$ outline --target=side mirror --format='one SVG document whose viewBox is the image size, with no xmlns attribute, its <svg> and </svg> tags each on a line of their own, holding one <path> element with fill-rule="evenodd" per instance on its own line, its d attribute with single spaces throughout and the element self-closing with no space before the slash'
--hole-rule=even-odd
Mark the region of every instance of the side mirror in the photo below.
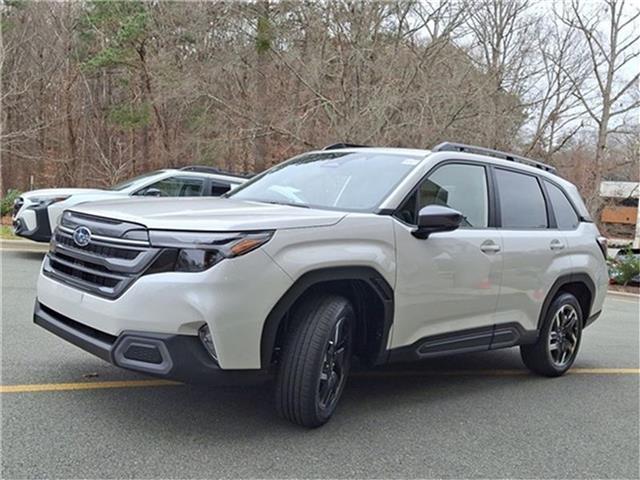
<svg viewBox="0 0 640 480">
<path fill-rule="evenodd" d="M 155 188 L 149 188 L 144 192 L 144 196 L 147 196 L 158 197 L 162 196 L 162 192 L 159 189 Z"/>
<path fill-rule="evenodd" d="M 418 224 L 416 229 L 412 233 L 416 238 L 425 239 L 429 237 L 432 233 L 450 231 L 457 229 L 461 224 L 463 220 L 463 215 L 459 212 L 450 208 L 438 205 L 428 205 L 421 209 L 418 216 Z"/>
</svg>

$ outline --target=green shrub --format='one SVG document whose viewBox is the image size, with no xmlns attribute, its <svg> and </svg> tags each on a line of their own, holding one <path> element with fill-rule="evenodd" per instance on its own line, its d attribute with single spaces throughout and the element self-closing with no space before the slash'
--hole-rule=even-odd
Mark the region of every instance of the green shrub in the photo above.
<svg viewBox="0 0 640 480">
<path fill-rule="evenodd" d="M 2 197 L 0 205 L 1 216 L 5 216 L 11 214 L 13 206 L 15 199 L 19 197 L 21 193 L 17 190 L 13 189 L 9 189 L 6 196 Z"/>
<path fill-rule="evenodd" d="M 617 284 L 626 285 L 635 277 L 640 276 L 640 256 L 634 254 L 630 251 L 626 251 L 622 256 L 618 257 L 613 266 L 612 271 L 612 278 Z"/>
</svg>

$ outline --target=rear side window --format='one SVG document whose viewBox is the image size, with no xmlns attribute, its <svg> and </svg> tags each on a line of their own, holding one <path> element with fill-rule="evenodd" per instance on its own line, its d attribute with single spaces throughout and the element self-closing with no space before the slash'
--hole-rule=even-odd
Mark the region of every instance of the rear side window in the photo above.
<svg viewBox="0 0 640 480">
<path fill-rule="evenodd" d="M 545 181 L 546 186 L 552 206 L 558 229 L 569 230 L 577 228 L 579 222 L 579 218 L 565 193 L 557 186 L 549 182 Z"/>
<path fill-rule="evenodd" d="M 211 195 L 214 196 L 220 196 L 226 193 L 231 190 L 231 186 L 229 183 L 225 183 L 216 181 L 212 181 L 211 184 Z"/>
<path fill-rule="evenodd" d="M 537 178 L 533 176 L 496 168 L 496 177 L 499 193 L 499 203 L 503 228 L 533 229 L 546 228 L 548 224 L 545 200 Z"/>
</svg>

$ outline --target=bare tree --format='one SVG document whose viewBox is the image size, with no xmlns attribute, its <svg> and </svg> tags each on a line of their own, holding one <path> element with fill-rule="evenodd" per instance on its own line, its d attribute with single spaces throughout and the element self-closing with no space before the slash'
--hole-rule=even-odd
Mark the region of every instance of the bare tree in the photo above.
<svg viewBox="0 0 640 480">
<path fill-rule="evenodd" d="M 521 103 L 530 85 L 528 81 L 536 70 L 531 54 L 536 44 L 532 40 L 538 18 L 530 14 L 530 6 L 528 0 L 480 0 L 473 6 L 468 24 L 473 38 L 473 47 L 478 51 L 480 64 L 486 69 L 490 85 L 488 117 L 492 130 L 487 141 L 493 147 L 510 147 L 510 138 L 514 137 L 515 132 L 508 132 L 507 127 L 513 124 L 514 117 L 522 116 L 525 106 Z M 513 94 L 512 99 L 504 95 L 505 91 Z"/>
<path fill-rule="evenodd" d="M 39 186 L 110 184 L 148 169 L 199 163 L 240 172 L 259 171 L 287 157 L 337 141 L 424 148 L 445 140 L 522 150 L 559 163 L 587 158 L 595 150 L 580 125 L 592 118 L 583 103 L 598 117 L 601 113 L 596 76 L 583 82 L 588 47 L 578 21 L 565 25 L 528 0 L 395 0 L 387 2 L 355 2 L 351 0 L 216 2 L 105 2 L 89 0 L 82 2 L 6 2 L 2 4 L 2 130 L 0 134 L 4 188 L 28 188 L 31 175 Z M 617 37 L 616 58 L 609 98 L 609 130 L 618 136 L 634 129 L 630 107 L 638 100 L 637 88 L 620 80 L 634 48 L 634 36 L 626 40 Z M 628 34 L 632 12 L 622 14 L 617 25 Z M 609 46 L 609 37 L 600 35 L 593 40 L 594 51 L 599 52 L 598 43 Z M 600 53 L 598 66 L 604 85 L 606 58 Z M 597 18 L 589 18 L 587 30 L 594 29 Z M 610 154 L 620 158 L 620 148 Z"/>
<path fill-rule="evenodd" d="M 576 89 L 576 95 L 597 129 L 597 142 L 594 163 L 592 170 L 590 203 L 595 207 L 599 203 L 597 194 L 603 166 L 607 156 L 607 146 L 610 133 L 616 130 L 616 121 L 632 112 L 636 113 L 640 103 L 637 92 L 640 74 L 636 73 L 632 78 L 621 81 L 620 77 L 623 68 L 640 55 L 640 35 L 636 27 L 636 22 L 640 16 L 640 11 L 635 3 L 622 0 L 601 0 L 603 8 L 595 8 L 590 4 L 585 7 L 576 0 L 572 0 L 570 10 L 562 18 L 564 23 L 581 34 L 589 51 L 588 61 L 593 77 L 592 85 L 582 83 L 579 78 L 569 75 Z"/>
<path fill-rule="evenodd" d="M 536 39 L 540 69 L 539 75 L 533 77 L 534 86 L 530 96 L 532 132 L 524 151 L 527 155 L 535 153 L 551 163 L 553 155 L 569 144 L 571 140 L 584 125 L 583 119 L 584 111 L 582 104 L 577 95 L 580 87 L 584 85 L 589 73 L 586 57 L 577 39 L 578 33 L 560 23 L 554 22 L 539 26 Z"/>
</svg>

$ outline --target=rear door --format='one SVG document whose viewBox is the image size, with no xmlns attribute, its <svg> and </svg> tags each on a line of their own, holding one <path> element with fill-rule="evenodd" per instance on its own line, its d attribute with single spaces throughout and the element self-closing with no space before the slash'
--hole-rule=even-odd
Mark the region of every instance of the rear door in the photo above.
<svg viewBox="0 0 640 480">
<path fill-rule="evenodd" d="M 503 242 L 503 276 L 501 290 L 496 317 L 496 323 L 503 324 L 515 322 L 528 331 L 536 330 L 541 309 L 546 296 L 556 279 L 564 272 L 571 271 L 570 258 L 567 252 L 567 239 L 563 231 L 557 229 L 554 215 L 542 179 L 533 174 L 501 167 L 494 167 L 493 172 L 498 198 L 499 219 Z"/>
</svg>

